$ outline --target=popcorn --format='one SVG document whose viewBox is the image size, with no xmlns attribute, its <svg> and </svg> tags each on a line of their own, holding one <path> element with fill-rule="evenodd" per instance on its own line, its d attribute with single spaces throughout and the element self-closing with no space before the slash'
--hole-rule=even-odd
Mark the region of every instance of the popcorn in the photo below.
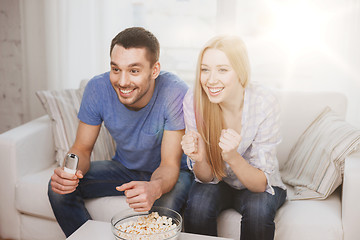
<svg viewBox="0 0 360 240">
<path fill-rule="evenodd" d="M 145 240 L 143 239 L 152 240 L 158 240 L 167 239 L 171 237 L 175 237 L 177 233 L 176 231 L 177 225 L 173 222 L 172 218 L 164 216 L 160 216 L 158 212 L 153 212 L 147 215 L 139 217 L 136 221 L 129 221 L 119 224 L 115 226 L 118 231 L 118 236 L 120 239 L 133 240 Z"/>
</svg>

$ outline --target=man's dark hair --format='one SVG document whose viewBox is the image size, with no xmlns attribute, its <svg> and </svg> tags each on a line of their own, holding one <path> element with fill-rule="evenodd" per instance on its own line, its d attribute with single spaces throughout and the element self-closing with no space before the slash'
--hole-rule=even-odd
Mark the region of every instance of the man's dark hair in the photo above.
<svg viewBox="0 0 360 240">
<path fill-rule="evenodd" d="M 121 31 L 118 35 L 114 37 L 111 43 L 110 51 L 110 55 L 115 45 L 120 45 L 126 49 L 133 48 L 145 48 L 147 51 L 147 56 L 151 64 L 151 66 L 156 63 L 159 59 L 160 47 L 159 43 L 156 37 L 150 32 L 141 27 L 131 27 Z"/>
</svg>

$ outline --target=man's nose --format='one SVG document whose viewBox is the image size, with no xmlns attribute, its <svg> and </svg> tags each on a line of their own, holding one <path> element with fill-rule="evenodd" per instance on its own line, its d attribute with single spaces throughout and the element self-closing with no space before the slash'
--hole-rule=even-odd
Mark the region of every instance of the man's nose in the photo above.
<svg viewBox="0 0 360 240">
<path fill-rule="evenodd" d="M 122 87 L 126 87 L 130 85 L 130 83 L 129 76 L 124 72 L 123 71 L 120 75 L 118 82 L 118 84 Z"/>
</svg>

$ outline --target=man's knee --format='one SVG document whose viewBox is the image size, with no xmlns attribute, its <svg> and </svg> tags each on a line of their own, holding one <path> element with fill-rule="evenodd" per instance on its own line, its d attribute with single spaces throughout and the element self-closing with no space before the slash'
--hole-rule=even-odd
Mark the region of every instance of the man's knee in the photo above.
<svg viewBox="0 0 360 240">
<path fill-rule="evenodd" d="M 48 185 L 48 198 L 50 199 L 50 203 L 53 199 L 55 199 L 57 195 L 60 195 L 56 193 L 52 190 L 51 181 L 52 180 L 49 180 Z"/>
</svg>

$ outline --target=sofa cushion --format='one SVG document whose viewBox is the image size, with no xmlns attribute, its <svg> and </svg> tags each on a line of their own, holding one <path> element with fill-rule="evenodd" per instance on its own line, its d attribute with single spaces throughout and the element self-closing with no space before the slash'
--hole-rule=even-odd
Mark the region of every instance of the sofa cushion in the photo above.
<svg viewBox="0 0 360 240">
<path fill-rule="evenodd" d="M 286 163 L 282 171 L 282 177 L 283 181 L 295 187 L 295 194 L 287 196 L 291 199 L 301 199 L 316 198 L 323 199 L 329 196 L 342 182 L 343 167 L 345 158 L 353 151 L 360 142 L 360 131 L 345 121 L 327 106 L 322 113 L 313 121 L 301 136 L 289 155 L 289 159 Z"/>
<path fill-rule="evenodd" d="M 47 196 L 48 183 L 56 165 L 35 174 L 27 175 L 21 178 L 16 185 L 15 203 L 18 211 L 29 215 L 54 220 L 56 220 Z M 115 196 L 111 197 L 107 197 L 85 200 L 85 204 L 90 214 L 94 220 L 103 221 L 110 221 L 111 217 L 118 212 L 129 208 L 124 196 Z"/>
<path fill-rule="evenodd" d="M 293 240 L 316 239 L 338 240 L 343 238 L 343 234 L 341 216 L 341 190 L 340 188 L 336 191 L 328 198 L 324 200 L 316 200 L 286 201 L 285 203 L 278 211 L 275 219 L 276 227 L 275 239 L 289 239 Z M 288 186 L 288 190 L 291 195 L 292 188 Z"/>
<path fill-rule="evenodd" d="M 110 197 L 105 197 L 85 200 L 85 204 L 90 214 L 94 220 L 101 221 L 110 222 L 111 218 L 116 214 L 122 211 L 130 208 L 126 201 L 126 200 L 125 196 L 108 196 Z"/>
<path fill-rule="evenodd" d="M 274 90 L 279 100 L 281 107 L 280 121 L 281 123 L 280 131 L 283 139 L 278 148 L 277 155 L 279 162 L 280 171 L 288 159 L 289 154 L 292 148 L 296 143 L 301 135 L 311 123 L 323 110 L 325 106 L 329 106 L 336 113 L 345 118 L 347 101 L 346 97 L 343 93 L 325 92 L 305 92 L 281 90 Z"/>
<path fill-rule="evenodd" d="M 50 205 L 47 194 L 48 184 L 49 181 L 54 169 L 57 167 L 54 165 L 49 168 L 35 174 L 30 174 L 20 178 L 16 185 L 15 194 L 15 205 L 18 211 L 27 214 L 55 220 L 55 218 Z"/>
<path fill-rule="evenodd" d="M 313 200 L 291 201 L 287 200 L 284 204 L 278 211 L 275 218 L 275 224 L 276 228 L 275 235 L 275 239 L 289 239 L 293 240 L 316 239 L 337 240 L 342 239 L 343 235 L 341 217 L 341 191 L 337 191 L 325 200 Z M 241 219 L 241 215 L 233 209 L 229 209 L 224 211 L 223 211 L 217 220 L 218 224 L 218 235 L 222 237 L 226 237 L 234 239 L 240 239 Z M 292 191 L 291 187 L 288 187 L 288 191 Z"/>
<path fill-rule="evenodd" d="M 37 91 L 36 93 L 44 108 L 52 121 L 52 127 L 55 144 L 56 156 L 56 161 L 61 165 L 66 154 L 74 142 L 76 135 L 78 123 L 79 122 L 77 115 L 79 110 L 84 89 L 86 85 L 87 81 L 82 81 L 81 85 L 79 89 L 51 90 Z M 105 127 L 103 123 L 91 156 L 91 160 L 110 160 L 115 152 L 115 145 L 113 140 L 107 129 Z"/>
<path fill-rule="evenodd" d="M 59 225 L 54 219 L 54 221 L 25 214 L 21 214 L 20 217 L 21 224 L 20 233 L 20 239 L 23 240 L 64 240 L 66 237 Z"/>
</svg>

